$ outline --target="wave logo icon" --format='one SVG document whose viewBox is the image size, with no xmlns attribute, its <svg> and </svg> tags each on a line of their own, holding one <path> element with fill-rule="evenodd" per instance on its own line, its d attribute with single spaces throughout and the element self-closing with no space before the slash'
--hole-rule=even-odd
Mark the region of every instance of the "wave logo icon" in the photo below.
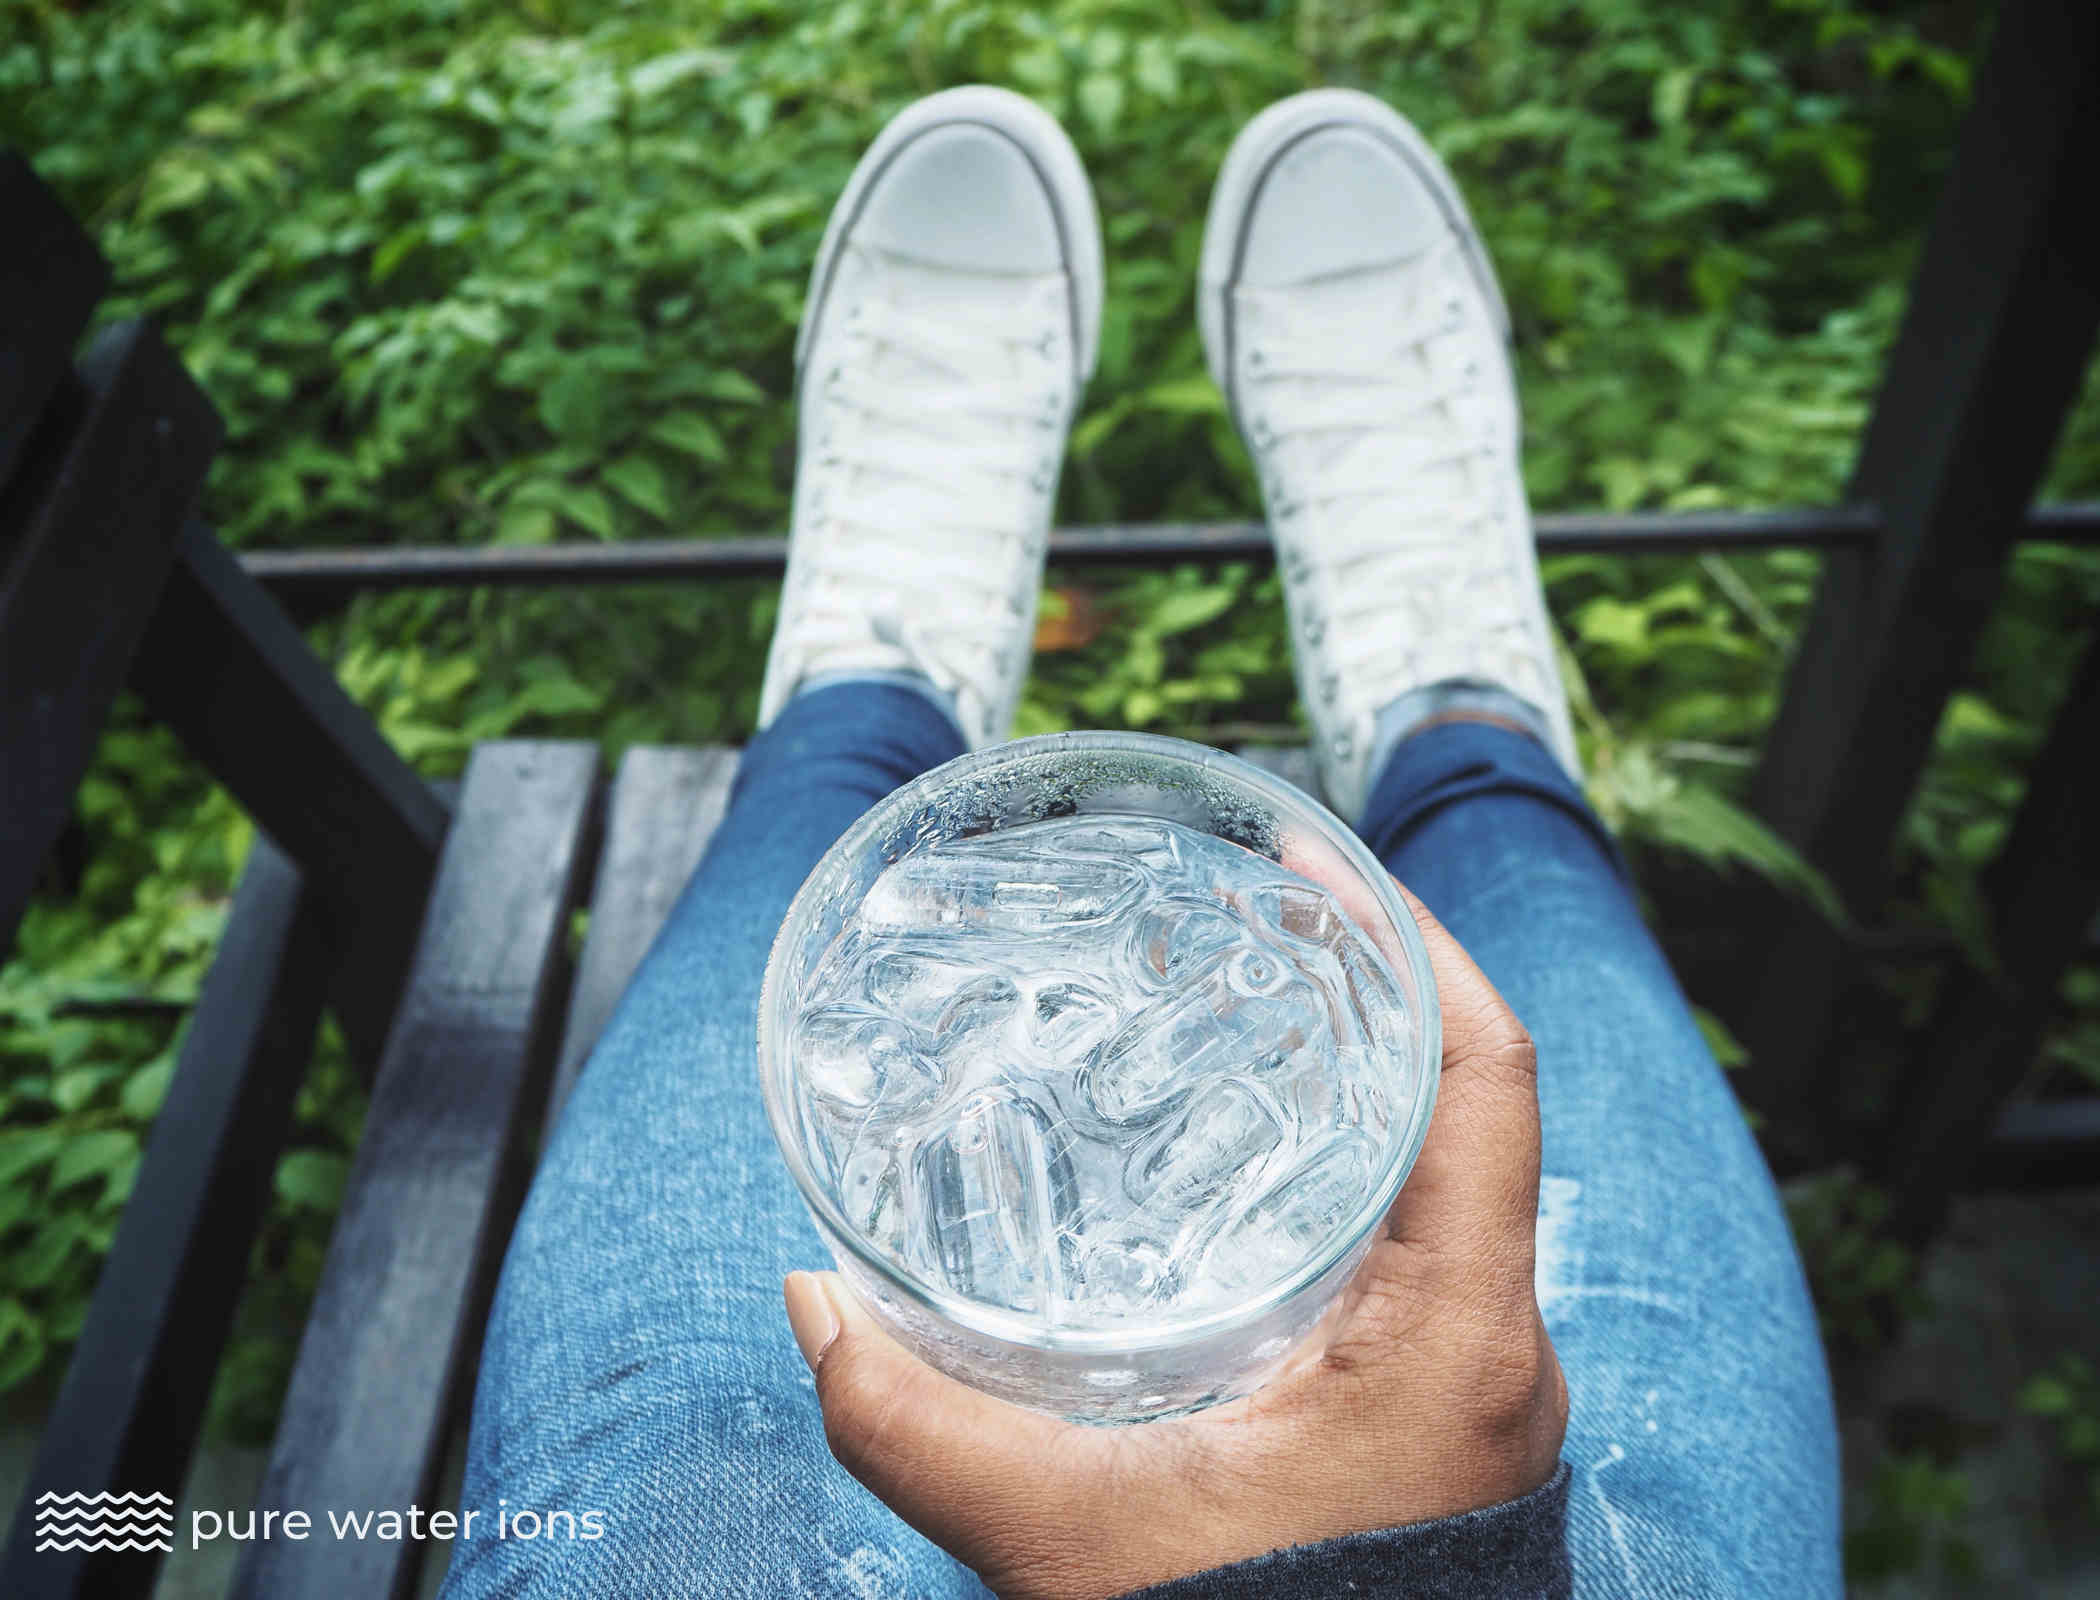
<svg viewBox="0 0 2100 1600">
<path fill-rule="evenodd" d="M 170 1498 L 163 1493 L 105 1492 L 95 1494 L 46 1492 L 37 1496 L 34 1532 L 36 1551 L 83 1551 L 154 1550 L 172 1552 L 173 1508 Z"/>
</svg>

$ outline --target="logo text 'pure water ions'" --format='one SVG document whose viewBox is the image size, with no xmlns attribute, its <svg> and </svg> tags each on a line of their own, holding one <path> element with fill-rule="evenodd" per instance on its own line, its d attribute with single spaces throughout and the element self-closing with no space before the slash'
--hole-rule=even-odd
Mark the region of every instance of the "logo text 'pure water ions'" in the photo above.
<svg viewBox="0 0 2100 1600">
<path fill-rule="evenodd" d="M 46 1491 L 37 1497 L 34 1530 L 36 1551 L 173 1551 L 173 1506 L 170 1497 L 162 1493 L 108 1492 L 95 1493 Z"/>
</svg>

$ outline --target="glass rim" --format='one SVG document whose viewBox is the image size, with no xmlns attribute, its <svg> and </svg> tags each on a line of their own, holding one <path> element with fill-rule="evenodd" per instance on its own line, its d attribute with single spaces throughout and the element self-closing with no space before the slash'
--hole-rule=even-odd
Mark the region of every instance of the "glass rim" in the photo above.
<svg viewBox="0 0 2100 1600">
<path fill-rule="evenodd" d="M 802 1198 L 826 1233 L 878 1281 L 951 1325 L 1013 1345 L 1043 1351 L 1104 1353 L 1149 1351 L 1190 1345 L 1256 1320 L 1302 1293 L 1360 1245 L 1389 1211 L 1418 1156 L 1433 1114 L 1441 1073 L 1441 1007 L 1425 942 L 1393 879 L 1352 829 L 1306 792 L 1256 765 L 1219 748 L 1151 733 L 1082 730 L 1012 740 L 966 753 L 903 784 L 869 809 L 825 853 L 797 891 L 769 950 L 757 1016 L 757 1053 L 762 1095 L 773 1134 Z M 1108 1328 L 1066 1329 L 1045 1326 L 1026 1314 L 987 1305 L 922 1280 L 872 1247 L 846 1218 L 809 1164 L 784 1094 L 790 1067 L 781 1038 L 783 952 L 793 947 L 827 899 L 826 880 L 842 876 L 847 863 L 929 794 L 1018 761 L 1068 753 L 1127 752 L 1217 775 L 1250 790 L 1285 819 L 1307 826 L 1355 868 L 1391 924 L 1415 980 L 1421 1018 L 1423 1065 L 1405 1131 L 1389 1144 L 1386 1166 L 1368 1197 L 1327 1247 L 1247 1301 L 1194 1315 Z"/>
</svg>

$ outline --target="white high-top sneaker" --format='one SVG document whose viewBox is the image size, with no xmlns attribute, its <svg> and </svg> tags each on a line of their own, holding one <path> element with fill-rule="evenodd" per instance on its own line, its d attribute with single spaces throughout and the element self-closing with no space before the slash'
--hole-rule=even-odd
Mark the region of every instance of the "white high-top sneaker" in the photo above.
<svg viewBox="0 0 2100 1600">
<path fill-rule="evenodd" d="M 1007 735 L 1027 667 L 1050 518 L 1076 398 L 1095 361 L 1104 273 L 1095 201 L 1075 149 L 1054 119 L 1018 94 L 974 86 L 922 98 L 891 121 L 861 160 L 834 210 L 817 259 L 798 341 L 799 449 L 787 577 L 763 686 L 759 723 L 770 723 L 798 687 L 820 677 L 899 673 L 922 674 L 949 701 L 972 748 Z"/>
<path fill-rule="evenodd" d="M 1230 403 L 1257 467 L 1285 581 L 1299 689 L 1317 735 L 1317 760 L 1331 803 L 1353 821 L 1366 803 L 1382 710 L 1418 690 L 1469 685 L 1517 697 L 1571 773 L 1579 764 L 1542 595 L 1518 456 L 1520 423 L 1503 298 L 1453 179 L 1416 129 L 1387 105 L 1355 91 L 1320 89 L 1266 109 L 1235 140 L 1213 193 L 1203 253 L 1199 319 L 1211 371 Z M 1433 714 L 1436 695 L 1417 697 Z"/>
</svg>

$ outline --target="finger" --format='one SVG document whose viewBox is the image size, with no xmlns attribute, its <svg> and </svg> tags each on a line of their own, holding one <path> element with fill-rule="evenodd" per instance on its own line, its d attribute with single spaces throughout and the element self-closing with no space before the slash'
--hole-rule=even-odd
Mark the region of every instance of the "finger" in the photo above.
<svg viewBox="0 0 2100 1600">
<path fill-rule="evenodd" d="M 838 1461 L 905 1521 L 964 1561 L 997 1587 L 996 1568 L 1011 1563 L 1015 1549 L 1035 1548 L 1096 1493 L 1104 1475 L 1090 1459 L 1095 1433 L 990 1397 L 932 1369 L 907 1352 L 869 1313 L 839 1274 L 796 1272 L 785 1279 L 784 1295 L 795 1338 L 813 1372 L 828 1442 Z"/>
</svg>

